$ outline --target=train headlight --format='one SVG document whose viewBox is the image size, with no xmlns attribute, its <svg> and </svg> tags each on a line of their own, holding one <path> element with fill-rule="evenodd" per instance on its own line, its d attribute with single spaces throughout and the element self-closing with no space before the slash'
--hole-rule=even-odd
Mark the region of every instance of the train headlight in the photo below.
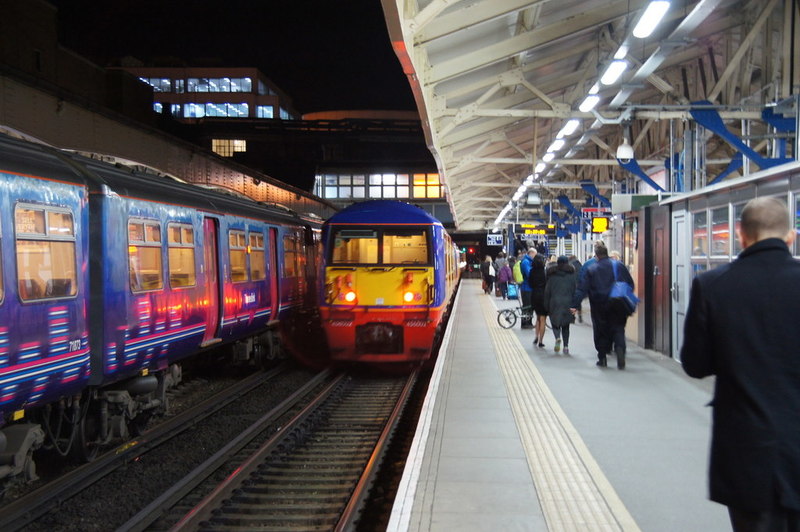
<svg viewBox="0 0 800 532">
<path fill-rule="evenodd" d="M 404 293 L 403 298 L 406 303 L 411 303 L 415 298 L 415 294 L 412 292 L 408 291 Z"/>
<path fill-rule="evenodd" d="M 355 301 L 356 297 L 356 293 L 353 291 L 347 291 L 345 295 L 345 299 L 346 301 L 351 303 Z"/>
</svg>

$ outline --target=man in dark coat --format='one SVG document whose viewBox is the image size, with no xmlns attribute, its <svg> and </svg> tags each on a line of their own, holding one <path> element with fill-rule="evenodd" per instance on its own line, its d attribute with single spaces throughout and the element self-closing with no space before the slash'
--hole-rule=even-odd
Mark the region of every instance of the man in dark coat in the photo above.
<svg viewBox="0 0 800 532">
<path fill-rule="evenodd" d="M 743 210 L 738 235 L 743 250 L 735 261 L 698 276 L 693 281 L 680 356 L 685 372 L 696 379 L 716 374 L 713 404 L 713 423 L 709 478 L 711 500 L 727 505 L 734 531 L 800 531 L 800 353 L 800 328 L 796 322 L 800 313 L 800 263 L 794 260 L 788 246 L 796 238 L 792 217 L 784 203 L 776 198 L 764 197 L 750 201 Z"/>
<path fill-rule="evenodd" d="M 628 315 L 619 305 L 615 305 L 610 301 L 608 296 L 615 282 L 613 261 L 608 257 L 608 251 L 605 245 L 598 242 L 593 249 L 597 262 L 589 266 L 574 295 L 570 311 L 575 314 L 583 298 L 588 295 L 590 304 L 590 313 L 592 321 L 594 342 L 598 357 L 597 365 L 601 367 L 607 367 L 607 356 L 613 349 L 617 357 L 617 367 L 621 370 L 625 368 L 626 345 L 625 334 L 625 327 Z M 617 276 L 615 280 L 627 282 L 634 288 L 634 282 L 627 268 L 621 262 L 616 261 Z"/>
</svg>

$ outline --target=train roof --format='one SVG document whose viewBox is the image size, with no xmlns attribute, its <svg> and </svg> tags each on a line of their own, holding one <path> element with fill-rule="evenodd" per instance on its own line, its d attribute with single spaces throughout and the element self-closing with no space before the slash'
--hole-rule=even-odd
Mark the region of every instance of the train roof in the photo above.
<svg viewBox="0 0 800 532">
<path fill-rule="evenodd" d="M 326 223 L 331 224 L 428 224 L 442 225 L 437 219 L 419 207 L 401 201 L 383 200 L 371 200 L 373 201 L 358 202 L 351 205 L 330 217 Z"/>
<path fill-rule="evenodd" d="M 277 223 L 318 226 L 322 224 L 307 216 L 303 216 L 284 206 L 259 202 L 231 191 L 223 191 L 215 187 L 205 187 L 142 171 L 119 164 L 112 164 L 74 153 L 6 136 L 0 134 L 0 170 L 38 177 L 73 183 L 94 189 L 102 184 L 119 195 L 142 200 L 179 205 L 211 212 L 235 214 Z"/>
</svg>

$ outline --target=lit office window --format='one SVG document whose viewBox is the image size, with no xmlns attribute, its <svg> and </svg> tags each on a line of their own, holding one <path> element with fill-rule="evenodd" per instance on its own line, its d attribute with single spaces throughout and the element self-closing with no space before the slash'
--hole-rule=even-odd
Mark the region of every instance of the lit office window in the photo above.
<svg viewBox="0 0 800 532">
<path fill-rule="evenodd" d="M 187 78 L 187 92 L 209 92 L 209 82 L 208 78 Z"/>
<path fill-rule="evenodd" d="M 183 79 L 177 79 L 175 80 L 174 81 L 175 89 L 175 93 L 176 93 L 180 94 L 185 92 L 185 80 Z"/>
<path fill-rule="evenodd" d="M 418 198 L 437 198 L 442 197 L 441 188 L 438 174 L 413 174 L 413 197 Z"/>
<path fill-rule="evenodd" d="M 274 118 L 274 114 L 273 107 L 268 105 L 257 105 L 257 118 L 265 118 L 269 119 Z"/>
<path fill-rule="evenodd" d="M 235 152 L 247 152 L 246 140 L 230 139 L 212 139 L 212 151 L 223 157 L 232 157 Z"/>
<path fill-rule="evenodd" d="M 184 111 L 183 116 L 186 118 L 200 118 L 205 116 L 205 104 L 200 104 L 190 103 L 184 105 Z"/>
<path fill-rule="evenodd" d="M 154 110 L 155 112 L 160 114 L 163 113 L 163 106 L 161 103 L 157 102 L 156 101 L 153 105 Z"/>
<path fill-rule="evenodd" d="M 187 92 L 218 92 L 233 93 L 252 92 L 252 79 L 248 77 L 242 78 L 187 78 Z"/>
<path fill-rule="evenodd" d="M 407 174 L 397 174 L 396 178 L 397 188 L 397 198 L 410 198 L 409 175 Z"/>
<path fill-rule="evenodd" d="M 235 78 L 231 79 L 231 92 L 245 92 L 249 93 L 252 92 L 252 79 L 248 77 L 243 78 Z"/>
<path fill-rule="evenodd" d="M 154 92 L 171 92 L 171 81 L 173 81 L 169 79 L 157 78 L 152 78 L 140 77 L 139 79 L 144 82 L 151 86 Z"/>
<path fill-rule="evenodd" d="M 170 108 L 172 116 L 180 116 L 181 114 L 181 104 L 171 104 Z"/>
<path fill-rule="evenodd" d="M 281 107 L 279 111 L 281 120 L 290 120 L 294 118 L 289 114 L 289 112 L 282 108 Z"/>
</svg>

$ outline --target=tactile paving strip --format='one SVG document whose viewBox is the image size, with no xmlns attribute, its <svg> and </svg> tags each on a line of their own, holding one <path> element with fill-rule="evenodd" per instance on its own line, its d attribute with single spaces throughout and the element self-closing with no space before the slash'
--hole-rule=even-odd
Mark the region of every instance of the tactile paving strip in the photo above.
<svg viewBox="0 0 800 532">
<path fill-rule="evenodd" d="M 505 381 L 511 406 L 524 447 L 529 467 L 549 531 L 636 531 L 640 530 L 551 392 L 513 330 L 500 328 L 496 320 L 496 306 L 487 298 L 480 298 L 483 312 L 495 347 L 495 353 Z"/>
</svg>

